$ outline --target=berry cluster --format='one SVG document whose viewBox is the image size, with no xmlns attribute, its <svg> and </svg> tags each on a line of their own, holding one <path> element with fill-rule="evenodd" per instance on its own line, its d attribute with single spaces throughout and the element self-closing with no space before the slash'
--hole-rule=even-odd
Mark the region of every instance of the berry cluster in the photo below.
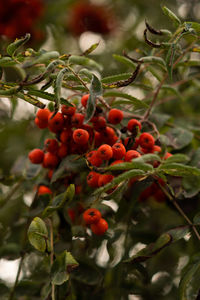
<svg viewBox="0 0 200 300">
<path fill-rule="evenodd" d="M 100 211 L 94 208 L 89 208 L 91 209 L 87 209 L 83 214 L 83 218 L 85 222 L 86 225 L 90 225 L 90 227 L 93 233 L 97 235 L 102 235 L 106 232 L 108 228 L 108 224 L 105 219 L 102 218 L 101 215 Z"/>
<path fill-rule="evenodd" d="M 133 118 L 129 120 L 125 128 L 122 124 L 124 117 L 123 111 L 116 109 L 110 109 L 108 114 L 99 106 L 97 105 L 95 114 L 91 119 L 89 124 L 84 124 L 85 112 L 87 108 L 87 102 L 89 98 L 89 93 L 81 97 L 80 109 L 74 105 L 70 106 L 62 105 L 61 112 L 54 113 L 49 111 L 47 108 L 38 110 L 35 120 L 37 127 L 41 129 L 48 128 L 50 132 L 56 134 L 55 138 L 46 138 L 43 150 L 39 149 L 32 150 L 29 154 L 30 161 L 35 164 L 40 164 L 48 170 L 48 178 L 51 179 L 54 171 L 58 166 L 62 159 L 71 154 L 78 154 L 84 156 L 88 163 L 90 170 L 87 176 L 87 184 L 89 188 L 96 188 L 101 187 L 112 181 L 116 174 L 102 171 L 105 166 L 119 164 L 125 162 L 130 162 L 134 159 L 146 153 L 157 153 L 161 152 L 160 146 L 156 145 L 154 137 L 149 132 L 142 132 L 142 123 Z M 91 228 L 94 233 L 98 234 L 98 229 L 101 225 L 105 228 L 105 220 L 101 219 L 92 223 Z M 151 188 L 151 196 L 156 192 L 158 199 L 161 194 L 159 185 L 155 183 Z M 72 174 L 65 179 L 65 186 L 71 183 L 75 183 L 76 174 Z M 53 193 L 48 187 L 40 186 L 38 190 L 38 194 Z M 76 194 L 81 193 L 82 186 L 76 184 Z M 143 200 L 149 192 L 149 187 L 147 192 L 146 189 L 141 196 Z M 97 216 L 97 212 L 93 212 L 88 215 L 92 221 L 93 213 Z M 129 187 L 135 181 L 135 177 L 132 182 L 130 179 Z M 90 224 L 86 219 L 86 214 L 84 218 L 86 224 Z M 168 158 L 171 154 L 167 153 L 164 158 Z M 154 167 L 158 167 L 158 162 L 155 162 Z"/>
</svg>

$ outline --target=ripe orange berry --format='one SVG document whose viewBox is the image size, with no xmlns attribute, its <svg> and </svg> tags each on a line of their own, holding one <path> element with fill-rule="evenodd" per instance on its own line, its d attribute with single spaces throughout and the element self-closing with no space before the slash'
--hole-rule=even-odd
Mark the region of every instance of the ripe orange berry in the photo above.
<svg viewBox="0 0 200 300">
<path fill-rule="evenodd" d="M 36 114 L 36 116 L 40 121 L 47 122 L 48 124 L 48 119 L 51 112 L 50 113 L 49 109 L 45 108 L 43 109 L 39 109 Z"/>
<path fill-rule="evenodd" d="M 78 144 L 78 145 L 82 145 L 87 144 L 87 143 L 89 139 L 89 134 L 86 130 L 82 129 L 78 129 L 74 130 L 73 134 L 73 138 L 74 142 Z"/>
<path fill-rule="evenodd" d="M 40 149 L 36 149 L 32 150 L 31 152 L 29 152 L 28 156 L 30 160 L 33 164 L 39 164 L 43 162 L 44 156 L 44 152 Z"/>
<path fill-rule="evenodd" d="M 66 143 L 70 140 L 72 135 L 72 131 L 70 127 L 69 129 L 65 129 L 61 132 L 60 136 L 60 140 L 62 143 Z"/>
<path fill-rule="evenodd" d="M 92 119 L 93 127 L 96 131 L 100 131 L 105 130 L 106 126 L 106 120 L 105 118 L 101 116 L 96 116 L 98 117 L 93 117 Z"/>
<path fill-rule="evenodd" d="M 172 156 L 172 154 L 168 152 L 167 152 L 164 157 L 164 161 L 165 160 Z"/>
<path fill-rule="evenodd" d="M 50 169 L 47 174 L 47 175 L 49 179 L 50 181 L 53 175 L 54 170 L 52 169 Z"/>
<path fill-rule="evenodd" d="M 48 124 L 49 130 L 55 133 L 56 133 L 60 132 L 63 128 L 64 124 L 64 120 L 63 115 L 59 112 L 52 118 L 50 117 L 52 117 L 54 113 L 52 113 L 49 115 Z"/>
<path fill-rule="evenodd" d="M 103 162 L 102 160 L 98 155 L 96 150 L 92 150 L 94 151 L 90 151 L 86 156 L 87 159 L 90 163 L 91 164 L 94 166 L 99 167 Z"/>
<path fill-rule="evenodd" d="M 143 148 L 152 149 L 154 147 L 154 143 L 155 143 L 154 139 L 152 135 L 146 132 L 145 132 L 141 134 L 139 138 L 139 142 L 138 140 L 140 146 Z"/>
<path fill-rule="evenodd" d="M 67 156 L 68 152 L 68 146 L 67 148 L 66 144 L 61 144 L 59 147 L 58 151 L 57 152 L 58 156 L 61 158 L 63 158 Z"/>
<path fill-rule="evenodd" d="M 90 94 L 85 94 L 87 95 L 82 96 L 81 101 L 82 106 L 86 108 L 87 104 Z"/>
<path fill-rule="evenodd" d="M 56 139 L 46 139 L 44 143 L 45 150 L 48 152 L 55 153 L 56 153 L 59 147 L 58 143 Z"/>
<path fill-rule="evenodd" d="M 126 154 L 126 150 L 123 144 L 121 143 L 115 143 L 112 147 L 113 154 L 113 158 L 116 159 L 122 159 L 125 155 Z"/>
<path fill-rule="evenodd" d="M 100 146 L 97 151 L 97 155 L 103 160 L 107 160 L 111 159 L 113 155 L 113 151 L 111 147 L 112 146 L 106 145 L 108 144 L 104 144 Z"/>
<path fill-rule="evenodd" d="M 114 176 L 110 174 L 101 174 L 99 177 L 98 182 L 98 186 L 100 187 L 105 185 L 113 180 Z"/>
<path fill-rule="evenodd" d="M 124 162 L 123 160 L 116 160 L 109 165 L 111 166 L 116 165 L 121 163 L 125 163 Z"/>
<path fill-rule="evenodd" d="M 52 194 L 52 193 L 51 189 L 44 185 L 40 185 L 38 189 L 38 193 L 37 191 L 38 195 L 48 194 Z"/>
<path fill-rule="evenodd" d="M 118 124 L 122 121 L 123 117 L 123 112 L 121 110 L 117 109 L 112 109 L 109 111 L 108 118 L 108 122 L 112 124 Z"/>
<path fill-rule="evenodd" d="M 80 113 L 75 113 L 72 117 L 71 122 L 73 127 L 79 128 L 80 127 L 83 125 L 84 117 L 84 115 Z"/>
<path fill-rule="evenodd" d="M 62 105 L 61 110 L 63 115 L 72 116 L 74 115 L 76 110 L 76 106 L 74 105 L 72 106 Z"/>
<path fill-rule="evenodd" d="M 99 235 L 103 235 L 108 229 L 108 224 L 106 220 L 102 218 L 96 223 L 92 224 L 91 225 L 91 229 L 94 234 Z"/>
<path fill-rule="evenodd" d="M 128 152 L 127 150 L 124 160 L 127 162 L 129 162 L 133 159 L 141 156 L 141 155 L 138 151 L 134 150 L 129 150 Z"/>
<path fill-rule="evenodd" d="M 140 131 L 142 126 L 141 125 L 141 124 L 138 120 L 134 119 L 130 119 L 132 120 L 129 120 L 127 127 L 129 131 L 133 133 L 137 133 L 137 129 L 138 130 Z"/>
<path fill-rule="evenodd" d="M 37 127 L 41 129 L 43 129 L 47 127 L 48 125 L 48 121 L 43 121 L 36 117 L 34 121 Z"/>
<path fill-rule="evenodd" d="M 55 154 L 48 152 L 46 153 L 45 153 L 43 161 L 43 167 L 46 168 L 52 169 L 56 167 L 58 165 L 59 161 L 58 157 Z"/>
<path fill-rule="evenodd" d="M 98 187 L 98 181 L 100 174 L 96 172 L 92 171 L 88 174 L 87 178 L 87 182 L 90 187 Z"/>
<path fill-rule="evenodd" d="M 101 215 L 100 211 L 94 208 L 89 208 L 91 209 L 87 209 L 83 214 L 83 218 L 85 222 L 87 225 L 96 223 L 101 219 Z"/>
</svg>

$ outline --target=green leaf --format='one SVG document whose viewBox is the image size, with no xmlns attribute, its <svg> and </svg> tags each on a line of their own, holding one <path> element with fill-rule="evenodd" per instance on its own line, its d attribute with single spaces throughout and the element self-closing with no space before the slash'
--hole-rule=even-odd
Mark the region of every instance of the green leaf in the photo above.
<svg viewBox="0 0 200 300">
<path fill-rule="evenodd" d="M 69 63 L 72 64 L 81 65 L 96 69 L 99 71 L 102 71 L 102 65 L 98 64 L 97 62 L 93 60 L 83 56 L 71 55 L 69 58 Z"/>
<path fill-rule="evenodd" d="M 163 90 L 169 91 L 169 92 L 174 94 L 181 100 L 183 100 L 183 98 L 179 91 L 175 88 L 169 85 L 164 85 L 160 88 Z"/>
<path fill-rule="evenodd" d="M 121 73 L 123 74 L 119 74 L 105 77 L 100 81 L 103 83 L 111 83 L 122 80 L 126 80 L 133 74 L 131 73 Z"/>
<path fill-rule="evenodd" d="M 133 177 L 141 176 L 145 176 L 146 175 L 144 171 L 136 169 L 135 169 L 123 173 L 116 177 L 109 183 L 104 186 L 97 189 L 93 194 L 94 195 L 104 192 L 114 187 L 121 182 L 125 180 L 129 179 Z"/>
<path fill-rule="evenodd" d="M 69 279 L 69 276 L 73 269 L 77 268 L 79 264 L 78 263 L 71 254 L 70 252 L 64 251 L 63 253 L 57 256 L 51 268 L 51 278 L 52 284 L 59 285 L 63 284 L 63 283 Z"/>
<path fill-rule="evenodd" d="M 184 22 L 184 26 L 187 28 L 192 28 L 199 36 L 200 32 L 200 24 L 196 22 Z"/>
<path fill-rule="evenodd" d="M 177 149 L 181 149 L 185 147 L 190 144 L 191 140 L 192 142 L 193 136 L 194 136 L 192 132 L 186 129 L 180 127 L 176 127 L 169 130 L 166 134 L 169 140 L 170 145 L 174 148 Z"/>
<path fill-rule="evenodd" d="M 173 154 L 173 155 L 168 158 L 168 159 L 163 161 L 163 164 L 174 163 L 185 163 L 189 161 L 189 157 L 187 155 L 181 154 Z"/>
<path fill-rule="evenodd" d="M 110 91 L 105 93 L 104 93 L 103 97 L 120 97 L 126 99 L 130 101 L 130 104 L 134 105 L 136 109 L 137 108 L 148 108 L 148 105 L 144 102 L 143 101 L 136 98 L 128 94 L 116 91 Z"/>
<path fill-rule="evenodd" d="M 33 247 L 42 252 L 45 252 L 47 246 L 48 232 L 45 224 L 43 220 L 38 217 L 35 217 L 31 223 L 28 230 L 28 235 L 29 241 L 33 246 Z"/>
<path fill-rule="evenodd" d="M 195 175 L 196 176 L 200 176 L 200 169 L 186 165 L 181 164 L 177 163 L 167 163 L 167 161 L 166 159 L 166 163 L 161 165 L 157 168 L 158 171 L 162 171 L 167 174 L 173 176 L 180 176 L 182 177 Z"/>
<path fill-rule="evenodd" d="M 88 123 L 93 116 L 95 112 L 96 108 L 96 97 L 101 96 L 103 91 L 102 92 L 102 87 L 101 83 L 97 77 L 93 74 L 93 78 L 92 79 L 89 93 L 90 95 L 87 102 L 86 112 L 84 122 L 85 124 Z"/>
<path fill-rule="evenodd" d="M 179 27 L 180 24 L 181 26 L 181 22 L 179 18 L 169 9 L 165 6 L 163 7 L 162 8 L 162 9 L 165 15 L 167 16 L 172 20 L 175 27 Z"/>
<path fill-rule="evenodd" d="M 199 254 L 198 254 L 193 257 L 185 268 L 181 279 L 179 285 L 179 290 L 180 300 L 196 300 L 200 289 L 199 285 L 200 269 L 200 258 Z"/>
<path fill-rule="evenodd" d="M 65 68 L 61 70 L 58 74 L 55 81 L 54 92 L 56 97 L 55 98 L 55 109 L 56 111 L 59 110 L 60 106 L 61 98 L 61 94 L 62 82 L 65 75 L 68 71 L 68 70 L 69 69 Z"/>
<path fill-rule="evenodd" d="M 55 102 L 55 95 L 41 90 L 37 90 L 30 88 L 28 90 L 28 94 L 36 96 L 50 101 Z M 68 106 L 72 106 L 72 104 L 65 99 L 61 97 L 60 100 L 61 104 L 63 104 Z"/>
<path fill-rule="evenodd" d="M 91 80 L 92 80 L 93 74 L 92 72 L 91 72 L 87 69 L 84 68 L 80 70 L 79 73 L 81 76 L 83 74 L 84 75 Z"/>
<path fill-rule="evenodd" d="M 140 162 L 136 161 L 136 163 L 134 158 L 132 161 L 133 162 L 126 162 L 122 163 L 107 167 L 106 170 L 114 171 L 115 170 L 124 170 L 139 169 L 145 171 L 153 171 L 153 169 L 152 165 L 144 163 L 145 162 Z"/>
<path fill-rule="evenodd" d="M 159 161 L 160 163 L 161 159 L 157 154 L 145 154 L 140 157 L 134 159 L 134 162 L 137 163 L 137 162 L 139 163 L 144 162 L 142 163 L 150 162 Z"/>
<path fill-rule="evenodd" d="M 145 56 L 147 57 L 142 57 L 141 56 L 140 61 L 143 61 L 145 63 L 150 63 L 157 64 L 163 66 L 166 70 L 166 64 L 164 60 L 160 57 L 152 56 Z"/>
<path fill-rule="evenodd" d="M 59 178 L 66 177 L 67 174 L 72 172 L 77 173 L 75 172 L 79 173 L 84 170 L 87 170 L 88 168 L 86 162 L 86 160 L 78 155 L 69 155 L 63 159 L 60 164 L 58 168 L 53 174 L 51 181 L 51 183 L 52 183 L 59 179 Z"/>
<path fill-rule="evenodd" d="M 12 58 L 8 57 L 3 57 L 1 58 L 0 59 L 0 67 L 9 67 L 17 64 Z"/>
<path fill-rule="evenodd" d="M 23 45 L 30 39 L 31 35 L 28 33 L 25 35 L 26 36 L 20 39 L 16 39 L 15 42 L 14 42 L 9 45 L 8 45 L 7 49 L 7 53 L 11 56 L 15 56 L 14 55 L 17 49 Z"/>
<path fill-rule="evenodd" d="M 176 50 L 176 43 L 172 43 L 168 51 L 166 58 L 166 63 L 169 76 L 169 77 L 172 81 L 172 74 L 173 66 Z"/>
<path fill-rule="evenodd" d="M 46 52 L 42 53 L 37 57 L 33 60 L 25 62 L 24 64 L 24 68 L 32 67 L 33 65 L 43 63 L 49 63 L 49 60 L 56 59 L 60 56 L 59 52 L 57 51 L 48 51 L 50 52 Z"/>
<path fill-rule="evenodd" d="M 127 66 L 132 68 L 135 69 L 136 65 L 137 64 L 133 62 L 129 59 L 123 56 L 115 54 L 112 55 L 114 59 L 126 65 Z"/>
<path fill-rule="evenodd" d="M 46 217 L 50 215 L 55 211 L 62 208 L 66 203 L 67 201 L 67 204 L 70 204 L 73 199 L 73 198 L 75 194 L 75 188 L 74 184 L 70 184 L 65 192 L 58 195 L 54 198 L 51 204 L 52 205 L 47 206 L 44 210 L 42 214 L 43 217 Z"/>
<path fill-rule="evenodd" d="M 84 51 L 83 55 L 85 56 L 90 54 L 91 53 L 99 46 L 99 42 L 97 43 L 95 43 L 88 48 L 88 49 Z"/>
</svg>

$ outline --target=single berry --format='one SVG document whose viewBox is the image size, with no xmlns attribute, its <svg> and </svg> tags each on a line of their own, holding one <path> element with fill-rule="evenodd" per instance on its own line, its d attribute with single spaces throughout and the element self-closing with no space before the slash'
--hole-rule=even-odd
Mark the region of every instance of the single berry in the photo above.
<svg viewBox="0 0 200 300">
<path fill-rule="evenodd" d="M 118 124 L 122 121 L 123 117 L 123 112 L 121 110 L 117 109 L 112 109 L 109 111 L 108 118 L 108 122 L 112 124 Z"/>
<path fill-rule="evenodd" d="M 128 130 L 132 133 L 138 134 L 136 133 L 141 130 L 141 126 L 142 127 L 140 122 L 139 121 L 135 119 L 130 119 L 132 120 L 129 120 L 127 127 Z"/>
<path fill-rule="evenodd" d="M 87 160 L 89 161 L 91 165 L 98 167 L 103 163 L 102 159 L 99 157 L 96 150 L 92 150 L 94 151 L 90 151 L 86 156 Z"/>
<path fill-rule="evenodd" d="M 164 161 L 165 160 L 172 156 L 172 154 L 168 152 L 167 152 L 164 157 Z"/>
<path fill-rule="evenodd" d="M 48 152 L 46 153 L 45 153 L 43 161 L 43 167 L 46 168 L 52 169 L 56 167 L 58 165 L 59 161 L 58 157 L 56 157 L 58 156 L 52 153 Z"/>
<path fill-rule="evenodd" d="M 64 125 L 64 120 L 63 116 L 59 111 L 52 119 L 52 117 L 54 113 L 52 113 L 49 115 L 48 124 L 49 130 L 55 133 L 57 133 L 61 131 L 63 129 Z"/>
<path fill-rule="evenodd" d="M 112 158 L 113 154 L 113 152 L 112 147 L 106 144 L 104 144 L 100 146 L 97 151 L 98 156 L 103 160 L 108 160 Z"/>
<path fill-rule="evenodd" d="M 98 182 L 98 186 L 100 187 L 105 185 L 113 180 L 114 176 L 110 174 L 101 174 L 99 177 Z"/>
<path fill-rule="evenodd" d="M 74 105 L 72 106 L 62 105 L 61 110 L 63 115 L 72 116 L 75 114 L 76 110 L 76 106 Z"/>
<path fill-rule="evenodd" d="M 83 218 L 85 222 L 87 225 L 96 223 L 101 219 L 101 215 L 100 211 L 94 208 L 89 208 L 91 209 L 87 209 L 83 214 Z"/>
<path fill-rule="evenodd" d="M 74 142 L 78 144 L 78 145 L 82 145 L 87 144 L 87 143 L 89 139 L 89 134 L 86 130 L 82 129 L 78 129 L 74 130 L 73 134 L 73 138 Z"/>
<path fill-rule="evenodd" d="M 31 152 L 29 152 L 28 156 L 30 160 L 33 164 L 39 164 L 43 162 L 44 156 L 44 152 L 40 149 L 36 149 L 32 150 Z"/>
<path fill-rule="evenodd" d="M 87 104 L 90 94 L 85 94 L 87 95 L 82 96 L 81 101 L 82 106 L 86 108 Z"/>
<path fill-rule="evenodd" d="M 61 144 L 59 147 L 58 151 L 57 152 L 58 155 L 61 159 L 67 156 L 68 152 L 68 146 L 67 148 L 66 144 Z"/>
<path fill-rule="evenodd" d="M 88 174 L 87 178 L 87 182 L 89 186 L 94 188 L 97 187 L 98 187 L 98 181 L 100 174 L 96 172 L 92 171 Z"/>
<path fill-rule="evenodd" d="M 51 189 L 44 185 L 40 185 L 38 189 L 37 195 L 38 194 L 39 195 L 48 194 L 52 194 L 52 193 Z"/>
<path fill-rule="evenodd" d="M 72 117 L 71 122 L 73 127 L 79 128 L 80 127 L 83 125 L 84 117 L 84 115 L 80 113 L 75 113 Z"/>
<path fill-rule="evenodd" d="M 128 152 L 127 150 L 124 160 L 127 162 L 129 162 L 133 159 L 141 156 L 141 155 L 138 151 L 134 150 L 129 150 Z"/>
<path fill-rule="evenodd" d="M 143 148 L 152 149 L 154 147 L 154 143 L 155 143 L 154 139 L 152 135 L 146 132 L 145 132 L 141 134 L 139 138 L 139 145 Z"/>
<path fill-rule="evenodd" d="M 123 144 L 121 143 L 115 143 L 112 147 L 113 154 L 113 158 L 116 159 L 122 159 L 125 155 L 126 154 L 126 150 Z"/>
<path fill-rule="evenodd" d="M 104 117 L 100 116 L 96 117 L 93 117 L 92 119 L 93 127 L 96 131 L 100 131 L 105 130 L 106 126 L 106 119 Z"/>
<path fill-rule="evenodd" d="M 62 143 L 66 143 L 70 140 L 72 135 L 72 131 L 70 127 L 69 129 L 65 129 L 61 132 L 60 136 L 60 140 Z"/>
<path fill-rule="evenodd" d="M 48 123 L 48 119 L 51 112 L 46 108 L 42 109 L 39 109 L 36 114 L 36 117 L 41 121 Z"/>
<path fill-rule="evenodd" d="M 103 235 L 108 229 L 108 224 L 106 220 L 102 218 L 96 223 L 92 224 L 91 225 L 91 229 L 94 234 L 99 235 Z"/>
<path fill-rule="evenodd" d="M 39 129 L 43 129 L 48 127 L 48 121 L 43 121 L 36 117 L 34 121 L 36 125 Z"/>
<path fill-rule="evenodd" d="M 56 139 L 46 139 L 44 143 L 45 150 L 48 152 L 55 153 L 56 153 L 59 147 L 58 143 Z"/>
</svg>

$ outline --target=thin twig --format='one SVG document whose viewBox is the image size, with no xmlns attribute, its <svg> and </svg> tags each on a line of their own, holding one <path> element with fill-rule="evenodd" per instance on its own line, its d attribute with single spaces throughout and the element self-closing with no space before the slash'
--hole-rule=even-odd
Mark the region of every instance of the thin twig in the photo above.
<svg viewBox="0 0 200 300">
<path fill-rule="evenodd" d="M 16 289 L 19 279 L 19 278 L 21 271 L 25 255 L 25 254 L 24 252 L 21 256 L 20 262 L 18 268 L 17 274 L 16 276 L 14 285 L 9 296 L 8 300 L 10 300 L 14 299 L 13 296 L 14 298 L 15 290 Z"/>
</svg>

